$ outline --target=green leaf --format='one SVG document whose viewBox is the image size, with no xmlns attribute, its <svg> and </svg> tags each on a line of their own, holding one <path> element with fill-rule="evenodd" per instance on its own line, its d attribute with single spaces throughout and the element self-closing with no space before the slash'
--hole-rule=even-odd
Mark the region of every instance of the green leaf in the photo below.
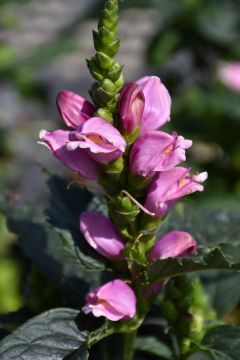
<svg viewBox="0 0 240 360">
<path fill-rule="evenodd" d="M 136 339 L 135 345 L 135 349 L 138 351 L 149 353 L 149 354 L 159 356 L 165 359 L 172 359 L 173 355 L 172 352 L 168 346 L 156 338 L 152 336 L 141 336 Z"/>
<path fill-rule="evenodd" d="M 218 326 L 209 331 L 203 340 L 201 345 L 199 347 L 199 351 L 187 357 L 187 360 L 240 360 L 240 327 L 236 327 L 227 325 Z"/>
<path fill-rule="evenodd" d="M 217 269 L 240 270 L 240 212 L 235 211 L 210 208 L 201 208 L 197 210 L 190 207 L 183 207 L 181 204 L 169 217 L 160 229 L 159 233 L 159 237 L 165 233 L 172 230 L 185 230 L 192 234 L 198 244 L 198 252 L 196 256 L 187 258 L 170 258 L 163 260 L 159 260 L 151 264 L 148 269 L 148 276 L 150 281 L 154 281 L 190 272 L 204 270 Z"/>
<path fill-rule="evenodd" d="M 88 356 L 86 343 L 87 333 L 86 331 L 81 332 L 78 328 L 76 321 L 75 321 L 80 312 L 75 310 L 66 308 L 61 308 L 48 311 L 29 320 L 10 335 L 4 338 L 0 343 L 0 358 L 3 360 L 13 359 L 20 360 L 35 359 L 39 360 L 54 359 L 59 360 L 63 359 L 67 356 L 72 354 L 77 350 L 79 360 L 87 360 Z"/>
<path fill-rule="evenodd" d="M 87 243 L 81 234 L 79 224 L 79 217 L 82 211 L 92 211 L 105 212 L 105 204 L 102 204 L 98 198 L 94 198 L 89 192 L 73 185 L 69 188 L 67 181 L 57 176 L 52 176 L 48 178 L 47 184 L 50 190 L 50 206 L 46 213 L 49 221 L 57 232 L 62 240 L 63 250 L 65 251 L 65 255 L 77 266 L 89 271 L 100 271 L 105 269 L 105 260 L 96 253 Z"/>
<path fill-rule="evenodd" d="M 35 207 L 33 209 L 21 206 L 16 206 L 16 204 L 11 204 L 4 199 L 0 197 L 0 208 L 6 216 L 9 229 L 14 233 L 18 235 L 19 243 L 24 252 L 32 261 L 41 272 L 41 273 L 47 277 L 54 287 L 59 288 L 72 306 L 80 306 L 83 301 L 84 296 L 89 289 L 89 286 L 97 286 L 102 272 L 105 268 L 105 263 L 92 256 L 92 252 L 88 253 L 88 246 L 81 236 L 80 229 L 77 237 L 77 231 L 75 234 L 76 242 L 69 230 L 54 227 L 46 221 L 45 217 L 41 211 Z M 53 219 L 60 221 L 61 217 L 56 217 L 61 213 L 60 209 L 55 208 L 54 213 L 55 217 Z M 65 224 L 62 222 L 63 227 L 68 226 L 67 221 L 67 213 L 66 211 Z M 77 244 L 82 241 L 82 248 Z M 72 221 L 71 215 L 69 215 L 70 221 Z M 84 253 L 86 244 L 86 253 Z M 59 206 L 61 202 L 57 202 Z M 64 211 L 64 206 L 61 210 Z"/>
<path fill-rule="evenodd" d="M 201 273 L 201 279 L 207 292 L 213 307 L 217 312 L 219 317 L 221 317 L 232 310 L 237 306 L 240 301 L 240 289 L 239 285 L 240 281 L 240 273 L 233 271 L 213 271 L 211 272 L 207 272 Z"/>
</svg>

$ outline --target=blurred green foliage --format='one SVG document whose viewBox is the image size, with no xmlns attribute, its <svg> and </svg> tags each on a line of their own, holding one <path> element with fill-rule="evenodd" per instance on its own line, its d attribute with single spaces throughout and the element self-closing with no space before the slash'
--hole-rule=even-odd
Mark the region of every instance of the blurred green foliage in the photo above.
<svg viewBox="0 0 240 360">
<path fill-rule="evenodd" d="M 232 91 L 221 84 L 218 78 L 218 69 L 222 61 L 229 61 L 240 60 L 240 2 L 236 0 L 159 0 L 150 2 L 151 6 L 155 7 L 158 12 L 160 26 L 158 32 L 154 37 L 148 49 L 148 60 L 154 67 L 155 74 L 159 75 L 168 88 L 173 100 L 173 106 L 171 126 L 182 134 L 194 139 L 194 145 L 191 155 L 190 162 L 209 171 L 209 179 L 204 196 L 227 193 L 240 195 L 240 147 L 239 143 L 240 123 L 240 94 Z"/>
</svg>

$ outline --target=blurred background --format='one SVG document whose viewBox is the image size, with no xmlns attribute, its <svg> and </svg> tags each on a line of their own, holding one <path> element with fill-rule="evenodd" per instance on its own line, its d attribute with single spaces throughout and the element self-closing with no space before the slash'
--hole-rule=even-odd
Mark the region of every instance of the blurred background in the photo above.
<svg viewBox="0 0 240 360">
<path fill-rule="evenodd" d="M 189 155 L 189 163 L 195 169 L 209 171 L 209 177 L 205 192 L 200 196 L 211 202 L 220 199 L 230 203 L 239 201 L 240 193 L 240 85 L 234 87 L 224 79 L 220 70 L 230 62 L 240 61 L 240 0 L 120 0 L 121 9 L 120 36 L 122 41 L 118 61 L 123 64 L 126 81 L 133 81 L 145 75 L 156 75 L 160 77 L 169 90 L 173 101 L 172 120 L 168 130 L 174 130 L 195 141 Z M 0 0 L 0 191 L 15 199 L 42 204 L 47 202 L 47 193 L 41 168 L 46 167 L 53 172 L 64 173 L 63 167 L 52 158 L 47 150 L 37 144 L 38 134 L 42 128 L 53 129 L 62 125 L 56 109 L 55 100 L 58 91 L 65 89 L 77 92 L 86 98 L 92 81 L 85 63 L 85 58 L 93 54 L 91 30 L 96 27 L 96 18 L 105 1 L 98 0 Z M 46 308 L 50 307 L 51 291 L 47 284 L 42 285 L 41 292 L 42 302 L 29 295 L 29 284 L 34 287 L 30 278 L 27 288 L 24 284 L 28 265 L 18 248 L 16 239 L 7 231 L 4 218 L 0 216 L 0 314 L 23 308 L 30 301 L 33 309 L 44 309 L 44 295 L 48 300 Z M 240 83 L 240 69 L 234 79 Z"/>
</svg>

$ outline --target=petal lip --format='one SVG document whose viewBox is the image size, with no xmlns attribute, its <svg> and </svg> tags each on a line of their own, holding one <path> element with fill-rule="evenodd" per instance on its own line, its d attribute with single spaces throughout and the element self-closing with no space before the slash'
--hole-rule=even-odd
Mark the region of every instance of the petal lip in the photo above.
<svg viewBox="0 0 240 360">
<path fill-rule="evenodd" d="M 126 284 L 123 280 L 119 279 L 115 279 L 99 287 L 85 296 L 86 304 L 82 309 L 86 314 L 92 312 L 95 317 L 104 316 L 108 319 L 113 321 L 117 321 L 121 319 L 130 319 L 134 317 L 136 313 L 136 297 L 133 291 L 130 286 Z"/>
<path fill-rule="evenodd" d="M 123 255 L 123 251 L 126 241 L 119 233 L 111 221 L 105 216 L 97 212 L 82 212 L 80 216 L 80 229 L 84 237 L 90 246 L 96 250 L 100 254 L 110 259 L 115 258 L 121 259 Z"/>
<path fill-rule="evenodd" d="M 113 125 L 102 119 L 98 117 L 93 117 L 84 123 L 78 128 L 70 134 L 69 138 L 69 142 L 66 147 L 70 150 L 76 148 L 78 141 L 78 147 L 82 149 L 86 149 L 90 157 L 94 160 L 100 163 L 106 163 L 110 161 L 114 160 L 118 158 L 122 155 L 125 150 L 126 146 L 126 142 L 117 129 Z M 72 146 L 71 142 L 75 142 Z"/>
<path fill-rule="evenodd" d="M 62 90 L 57 96 L 56 100 L 57 106 L 59 113 L 66 125 L 72 128 L 76 128 L 82 124 L 87 120 L 93 116 L 96 111 L 95 106 L 85 99 L 79 95 L 73 92 L 66 90 Z"/>
<path fill-rule="evenodd" d="M 188 168 L 180 167 L 173 167 L 175 168 L 165 171 L 161 172 L 155 175 L 148 189 L 145 204 L 144 206 L 150 211 L 156 214 L 156 217 L 161 217 L 165 215 L 170 210 L 181 197 L 185 196 L 197 191 L 203 191 L 204 189 L 202 182 L 206 180 L 207 175 L 206 172 L 195 175 L 191 175 Z"/>
<path fill-rule="evenodd" d="M 41 130 L 39 135 L 41 141 L 40 143 L 45 145 L 56 158 L 68 168 L 72 171 L 78 173 L 82 178 L 92 180 L 97 180 L 99 173 L 99 169 L 97 163 L 92 159 L 89 156 L 84 150 L 78 149 L 71 151 L 67 150 L 66 145 L 69 138 L 70 131 L 62 130 L 49 131 L 45 130 Z"/>
</svg>

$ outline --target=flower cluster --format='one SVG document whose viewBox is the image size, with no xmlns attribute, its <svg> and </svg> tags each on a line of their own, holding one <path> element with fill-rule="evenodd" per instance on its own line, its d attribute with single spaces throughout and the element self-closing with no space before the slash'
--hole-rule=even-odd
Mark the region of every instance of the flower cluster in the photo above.
<svg viewBox="0 0 240 360">
<path fill-rule="evenodd" d="M 83 212 L 80 217 L 80 229 L 89 245 L 103 256 L 114 262 L 128 263 L 125 251 L 129 244 L 133 248 L 141 239 L 142 233 L 137 226 L 141 223 L 141 216 L 151 215 L 151 220 L 161 221 L 180 198 L 197 191 L 203 191 L 203 183 L 207 177 L 207 172 L 191 175 L 190 169 L 178 165 L 186 160 L 186 150 L 191 147 L 192 141 L 180 136 L 175 132 L 171 134 L 158 130 L 170 120 L 171 98 L 166 88 L 157 76 L 149 76 L 132 83 L 127 83 L 121 90 L 118 105 L 118 111 L 112 122 L 95 115 L 98 109 L 92 104 L 78 95 L 68 91 L 61 92 L 56 99 L 59 112 L 69 130 L 41 131 L 40 136 L 41 141 L 59 161 L 86 181 L 90 180 L 98 183 L 104 187 L 111 204 L 108 207 L 110 219 L 97 212 Z M 134 291 L 135 285 L 130 278 L 126 281 L 119 279 L 111 281 L 89 293 L 86 297 L 86 304 L 82 310 L 87 313 L 91 312 L 96 316 L 104 316 L 110 320 L 114 321 L 133 318 L 136 313 L 136 297 Z M 196 253 L 197 245 L 191 235 L 183 231 L 173 231 L 166 234 L 145 249 L 145 257 L 149 263 L 161 259 L 176 257 L 192 256 Z M 121 162 L 119 182 L 114 191 L 110 191 L 114 166 L 121 158 Z M 130 194 L 135 182 L 142 185 L 140 194 Z M 129 201 L 131 209 L 139 206 L 138 210 L 132 215 L 126 216 L 126 208 L 129 208 Z M 135 231 L 126 233 L 126 225 L 130 221 Z M 126 198 L 121 198 L 122 190 L 130 196 Z M 110 212 L 113 206 L 116 212 Z"/>
</svg>

